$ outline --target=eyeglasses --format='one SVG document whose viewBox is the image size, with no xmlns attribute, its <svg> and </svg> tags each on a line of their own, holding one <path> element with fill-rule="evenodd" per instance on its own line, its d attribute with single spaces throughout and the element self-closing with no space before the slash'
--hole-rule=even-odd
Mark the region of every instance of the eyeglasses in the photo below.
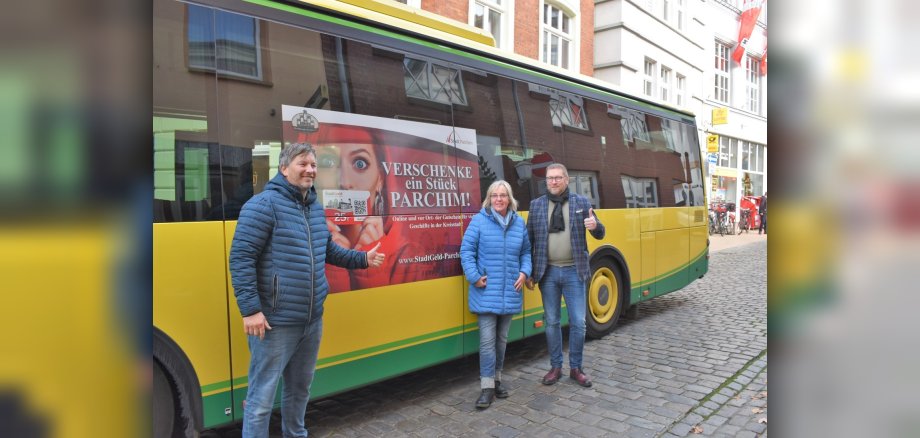
<svg viewBox="0 0 920 438">
<path fill-rule="evenodd" d="M 551 181 L 556 182 L 564 180 L 567 177 L 563 176 L 552 176 L 546 178 L 547 181 Z"/>
<path fill-rule="evenodd" d="M 489 196 L 493 199 L 499 198 L 504 199 L 510 197 L 506 194 L 500 194 L 494 193 Z"/>
</svg>

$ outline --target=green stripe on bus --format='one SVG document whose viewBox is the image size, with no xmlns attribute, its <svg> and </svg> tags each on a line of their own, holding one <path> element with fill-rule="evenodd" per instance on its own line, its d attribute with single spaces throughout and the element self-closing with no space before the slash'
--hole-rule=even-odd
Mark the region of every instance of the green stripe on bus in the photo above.
<svg viewBox="0 0 920 438">
<path fill-rule="evenodd" d="M 651 283 L 647 283 L 640 287 L 633 287 L 630 292 L 630 302 L 633 304 L 648 300 L 680 289 L 686 286 L 700 276 L 696 273 L 703 273 L 707 272 L 708 266 L 708 260 L 704 257 L 698 257 L 691 263 L 670 273 L 667 277 L 661 278 Z M 642 290 L 647 288 L 655 291 L 648 296 L 642 296 Z"/>
<path fill-rule="evenodd" d="M 316 399 L 370 384 L 457 358 L 462 355 L 462 333 L 369 357 L 316 370 L 314 381 L 311 390 L 311 399 Z M 203 400 L 205 427 L 210 428 L 233 421 L 242 419 L 242 402 L 245 397 L 246 387 L 205 396 Z M 234 415 L 228 416 L 224 414 L 226 408 L 231 407 L 231 399 Z M 280 401 L 276 394 L 276 408 Z M 475 337 L 478 345 L 478 336 Z"/>
<path fill-rule="evenodd" d="M 204 396 L 202 400 L 202 411 L 204 427 L 209 428 L 234 421 L 232 414 L 227 416 L 226 409 L 231 407 L 233 398 L 230 390 L 218 393 Z"/>
<path fill-rule="evenodd" d="M 360 356 L 371 355 L 382 351 L 401 347 L 408 344 L 423 342 L 430 339 L 456 334 L 459 331 L 457 327 L 450 328 L 397 341 L 396 341 L 346 353 L 318 360 L 317 365 L 319 368 L 323 365 L 350 359 Z"/>
<path fill-rule="evenodd" d="M 689 275 L 694 271 L 691 267 L 705 261 L 705 249 L 690 263 L 666 273 L 655 277 L 648 281 L 644 281 L 632 287 L 631 292 L 631 303 L 637 303 L 686 286 L 690 281 Z M 374 355 L 383 351 L 393 349 L 404 349 L 407 344 L 423 343 L 435 338 L 450 336 L 456 336 L 477 330 L 477 322 L 467 324 L 409 338 L 346 353 L 318 360 L 317 366 L 320 368 L 325 365 L 357 358 L 363 356 Z M 543 306 L 529 309 L 525 311 L 523 317 L 525 321 L 525 336 L 543 332 L 543 328 L 535 329 L 534 322 L 542 319 Z M 213 383 L 200 386 L 203 394 L 249 383 L 246 376 L 232 380 Z M 647 297 L 642 297 L 641 290 L 652 285 L 656 288 L 655 293 Z"/>
<path fill-rule="evenodd" d="M 708 249 L 704 249 L 702 252 L 692 259 L 686 264 L 667 272 L 645 280 L 636 283 L 632 288 L 642 287 L 646 286 L 650 284 L 655 283 L 672 276 L 676 274 L 681 271 L 686 270 L 690 266 L 698 262 L 702 258 L 706 255 Z"/>
</svg>

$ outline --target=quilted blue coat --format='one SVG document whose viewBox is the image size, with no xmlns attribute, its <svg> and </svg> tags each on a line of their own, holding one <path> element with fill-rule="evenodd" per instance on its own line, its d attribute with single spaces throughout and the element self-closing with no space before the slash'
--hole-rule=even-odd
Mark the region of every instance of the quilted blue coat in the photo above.
<svg viewBox="0 0 920 438">
<path fill-rule="evenodd" d="M 514 283 L 522 271 L 528 278 L 531 274 L 531 247 L 524 221 L 516 212 L 510 211 L 511 216 L 507 229 L 495 219 L 490 208 L 484 208 L 473 217 L 463 237 L 460 253 L 464 274 L 469 282 L 468 304 L 470 312 L 478 314 L 486 313 L 497 314 L 516 314 L 522 310 L 522 292 L 514 289 Z M 486 288 L 479 288 L 474 285 L 482 275 L 487 276 Z"/>
<path fill-rule="evenodd" d="M 242 208 L 230 250 L 229 261 L 232 282 L 238 306 L 243 317 L 262 311 L 271 326 L 279 326 L 301 324 L 322 316 L 324 301 L 329 289 L 325 273 L 325 262 L 351 269 L 368 267 L 365 253 L 343 248 L 332 242 L 326 223 L 323 208 L 317 200 L 315 188 L 310 188 L 305 200 L 298 189 L 289 183 L 280 172 L 266 186 L 264 190 L 250 199 Z"/>
</svg>

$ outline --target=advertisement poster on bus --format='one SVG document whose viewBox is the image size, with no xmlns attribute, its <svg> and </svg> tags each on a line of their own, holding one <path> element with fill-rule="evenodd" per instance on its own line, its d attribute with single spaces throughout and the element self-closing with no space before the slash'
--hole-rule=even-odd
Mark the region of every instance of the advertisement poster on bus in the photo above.
<svg viewBox="0 0 920 438">
<path fill-rule="evenodd" d="M 380 243 L 380 252 L 387 254 L 383 268 L 350 271 L 327 264 L 326 270 L 331 292 L 341 292 L 460 275 L 459 249 L 462 239 L 462 231 L 481 204 L 475 130 L 442 125 L 283 105 L 282 110 L 284 143 L 306 142 L 315 146 L 318 166 L 315 188 L 326 213 L 327 223 L 334 241 L 341 247 L 366 251 Z"/>
</svg>

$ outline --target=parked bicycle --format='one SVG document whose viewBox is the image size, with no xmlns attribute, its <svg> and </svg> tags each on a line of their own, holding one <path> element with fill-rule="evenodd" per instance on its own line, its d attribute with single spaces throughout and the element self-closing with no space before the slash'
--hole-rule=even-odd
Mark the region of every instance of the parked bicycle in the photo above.
<svg viewBox="0 0 920 438">
<path fill-rule="evenodd" d="M 751 210 L 742 208 L 740 212 L 738 232 L 739 236 L 743 230 L 746 234 L 750 229 L 750 224 Z"/>
<path fill-rule="evenodd" d="M 709 235 L 711 236 L 717 233 L 718 231 L 719 217 L 717 212 L 713 209 L 712 205 L 709 210 Z"/>
<path fill-rule="evenodd" d="M 734 234 L 735 220 L 735 203 L 713 203 L 710 207 L 710 235 L 717 233 L 724 236 L 726 234 Z"/>
</svg>

